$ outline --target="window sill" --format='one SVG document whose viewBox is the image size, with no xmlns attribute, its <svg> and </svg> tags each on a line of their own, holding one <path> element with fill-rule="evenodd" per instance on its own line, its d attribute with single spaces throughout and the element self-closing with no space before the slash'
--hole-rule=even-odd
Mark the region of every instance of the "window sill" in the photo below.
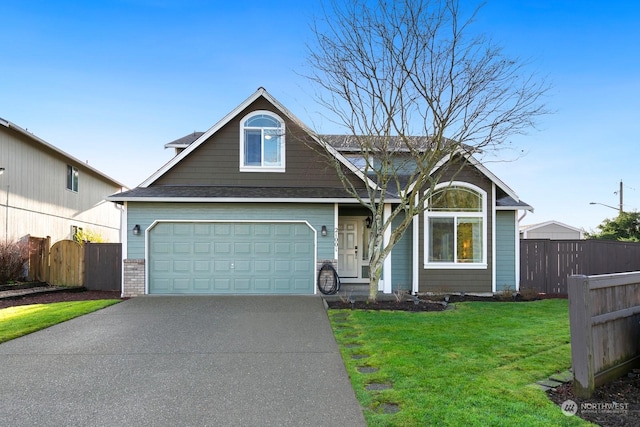
<svg viewBox="0 0 640 427">
<path fill-rule="evenodd" d="M 444 269 L 467 270 L 473 269 L 478 270 L 486 270 L 489 266 L 485 263 L 426 263 L 424 265 L 424 269 Z"/>
<path fill-rule="evenodd" d="M 257 167 L 241 166 L 240 168 L 240 172 L 266 172 L 283 173 L 286 171 L 284 167 Z"/>
</svg>

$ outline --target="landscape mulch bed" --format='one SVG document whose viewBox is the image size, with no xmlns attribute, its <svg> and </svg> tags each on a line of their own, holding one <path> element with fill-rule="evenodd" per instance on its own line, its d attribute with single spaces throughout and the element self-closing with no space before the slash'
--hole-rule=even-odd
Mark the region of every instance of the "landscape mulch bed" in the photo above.
<svg viewBox="0 0 640 427">
<path fill-rule="evenodd" d="M 37 293 L 7 297 L 0 299 L 0 309 L 14 306 L 36 304 L 43 304 L 59 302 L 107 299 L 126 299 L 120 297 L 120 291 L 98 291 L 81 289 L 77 290 L 60 290 L 52 287 L 51 290 Z"/>
<path fill-rule="evenodd" d="M 603 385 L 595 389 L 593 396 L 589 399 L 581 399 L 574 396 L 571 382 L 563 384 L 555 389 L 550 390 L 546 393 L 552 401 L 560 406 L 568 400 L 575 402 L 577 411 L 576 416 L 603 427 L 624 426 L 635 427 L 640 426 L 640 373 L 631 373 L 608 384 Z"/>
</svg>

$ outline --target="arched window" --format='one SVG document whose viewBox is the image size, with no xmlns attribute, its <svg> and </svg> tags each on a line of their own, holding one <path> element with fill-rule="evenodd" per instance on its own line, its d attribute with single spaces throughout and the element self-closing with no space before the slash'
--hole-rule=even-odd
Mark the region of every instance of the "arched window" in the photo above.
<svg viewBox="0 0 640 427">
<path fill-rule="evenodd" d="M 485 268 L 487 264 L 486 257 L 486 192 L 470 184 L 464 183 L 453 183 L 436 189 L 428 199 L 425 214 L 425 268 Z"/>
<path fill-rule="evenodd" d="M 285 172 L 285 125 L 283 120 L 273 113 L 268 111 L 257 111 L 249 114 L 241 120 L 240 131 L 240 170 L 251 172 Z"/>
</svg>

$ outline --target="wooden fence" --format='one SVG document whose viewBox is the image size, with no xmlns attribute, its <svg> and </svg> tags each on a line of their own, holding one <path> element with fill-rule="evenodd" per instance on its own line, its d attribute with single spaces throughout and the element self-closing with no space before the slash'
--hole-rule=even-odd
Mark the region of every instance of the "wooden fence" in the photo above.
<svg viewBox="0 0 640 427">
<path fill-rule="evenodd" d="M 58 286 L 62 285 L 67 286 L 84 286 L 84 251 L 83 247 L 80 243 L 70 240 L 63 240 L 55 243 L 50 249 L 49 264 L 49 278 L 48 282 L 52 285 Z"/>
<path fill-rule="evenodd" d="M 116 291 L 121 289 L 122 265 L 122 245 L 118 243 L 85 243 L 84 248 L 84 258 L 85 264 L 84 269 L 85 273 L 84 284 L 87 289 L 94 290 Z"/>
<path fill-rule="evenodd" d="M 27 270 L 27 279 L 31 281 L 48 282 L 49 264 L 49 249 L 51 245 L 51 237 L 40 238 L 29 236 L 28 240 L 29 250 L 29 256 Z"/>
<path fill-rule="evenodd" d="M 571 276 L 568 280 L 572 362 L 574 377 L 573 391 L 577 397 L 590 398 L 595 388 L 624 374 L 635 367 L 640 366 L 640 272 L 607 275 L 585 276 Z"/>
<path fill-rule="evenodd" d="M 600 240 L 560 240 L 538 239 L 520 239 L 520 289 L 528 288 L 534 289 L 541 293 L 567 295 L 567 278 L 572 275 L 592 275 L 640 271 L 640 243 L 634 243 Z"/>
<path fill-rule="evenodd" d="M 30 252 L 27 276 L 29 280 L 46 282 L 53 285 L 76 286 L 83 286 L 91 290 L 120 290 L 122 266 L 122 245 L 118 243 L 86 243 L 82 244 L 69 240 L 61 240 L 50 247 L 50 238 L 41 238 L 29 237 L 29 244 Z"/>
</svg>

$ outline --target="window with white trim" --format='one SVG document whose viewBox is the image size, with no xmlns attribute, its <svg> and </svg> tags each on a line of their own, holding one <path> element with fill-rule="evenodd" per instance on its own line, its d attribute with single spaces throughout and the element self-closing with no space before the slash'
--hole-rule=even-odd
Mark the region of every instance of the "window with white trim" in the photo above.
<svg viewBox="0 0 640 427">
<path fill-rule="evenodd" d="M 240 171 L 251 172 L 285 172 L 285 124 L 283 120 L 272 112 L 266 111 L 257 111 L 251 113 L 243 118 L 240 125 Z"/>
<path fill-rule="evenodd" d="M 79 173 L 78 169 L 70 165 L 67 165 L 67 173 L 66 188 L 74 192 L 78 192 L 79 177 Z"/>
<path fill-rule="evenodd" d="M 424 268 L 486 268 L 487 260 L 486 192 L 475 186 L 465 183 L 453 183 L 436 189 L 426 202 L 424 235 L 425 249 Z"/>
</svg>

